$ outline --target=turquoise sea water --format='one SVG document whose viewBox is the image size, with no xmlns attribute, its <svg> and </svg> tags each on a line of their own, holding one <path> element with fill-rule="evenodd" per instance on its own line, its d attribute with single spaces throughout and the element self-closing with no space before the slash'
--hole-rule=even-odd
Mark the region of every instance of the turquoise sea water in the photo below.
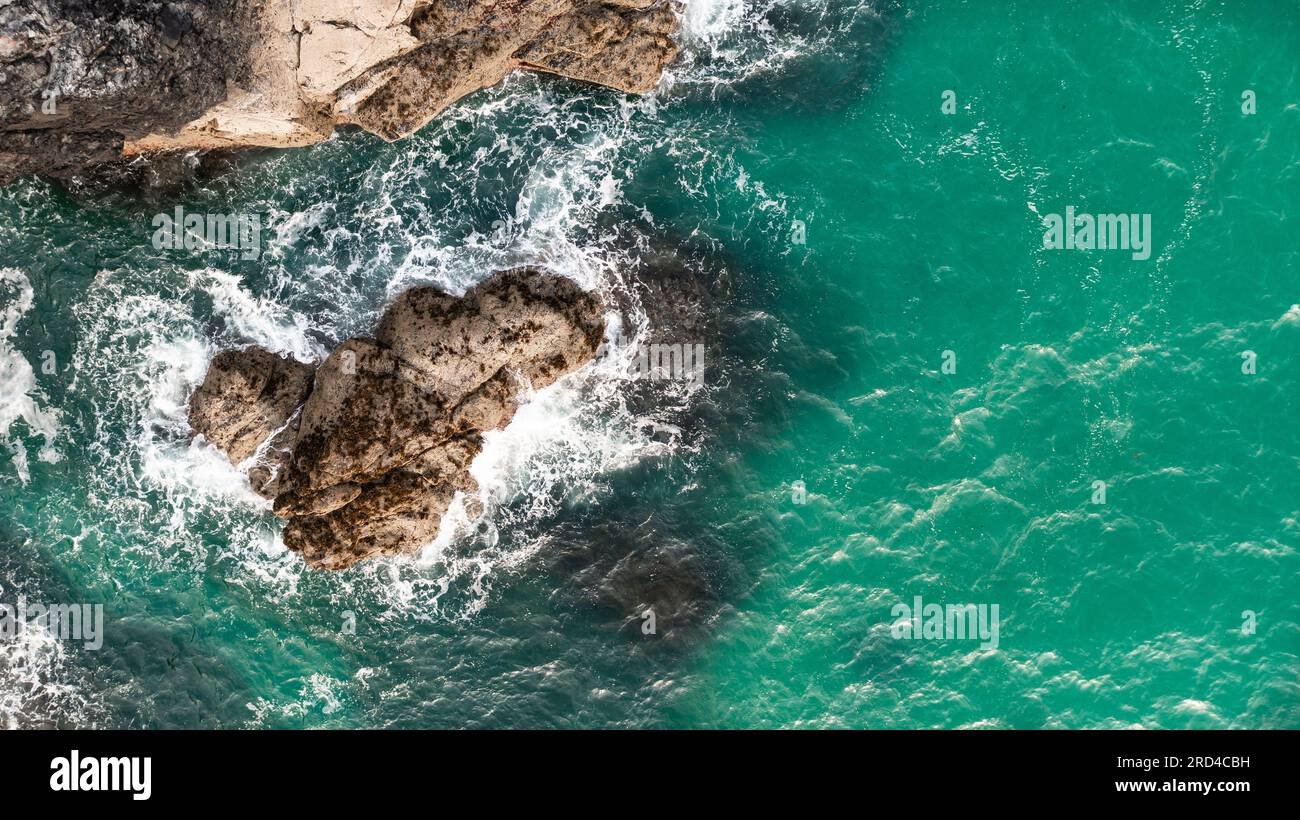
<svg viewBox="0 0 1300 820">
<path fill-rule="evenodd" d="M 0 600 L 103 603 L 105 645 L 96 652 L 31 631 L 0 647 L 0 720 L 6 725 L 166 727 L 1300 727 L 1300 428 L 1296 404 L 1300 379 L 1300 14 L 1291 2 L 864 2 L 860 0 L 687 0 L 683 57 L 655 96 L 637 98 L 548 77 L 521 75 L 463 101 L 414 138 L 391 146 L 354 132 L 307 150 L 247 157 L 238 172 L 164 199 L 23 181 L 0 192 Z M 388 298 L 418 281 L 460 290 L 498 268 L 539 259 L 612 297 L 671 264 L 686 268 L 710 318 L 703 389 L 629 383 L 607 359 L 536 397 L 475 464 L 489 510 L 476 530 L 451 532 L 416 558 L 370 563 L 339 574 L 309 572 L 279 544 L 276 520 L 220 456 L 188 439 L 183 403 L 218 348 L 255 341 L 309 359 L 373 325 Z M 194 212 L 259 212 L 268 226 L 263 257 L 153 249 L 151 218 L 180 204 Z M 1042 216 L 1078 212 L 1151 214 L 1151 252 L 1044 249 Z M 894 606 L 920 596 L 928 603 L 999 605 L 999 643 L 893 638 Z M 641 633 L 645 607 L 658 612 L 657 634 Z"/>
</svg>

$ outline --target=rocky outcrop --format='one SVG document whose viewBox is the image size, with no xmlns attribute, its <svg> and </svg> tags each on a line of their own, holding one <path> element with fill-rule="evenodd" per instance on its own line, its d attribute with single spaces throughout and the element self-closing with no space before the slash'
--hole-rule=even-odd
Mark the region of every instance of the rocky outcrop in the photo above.
<svg viewBox="0 0 1300 820">
<path fill-rule="evenodd" d="M 634 92 L 650 91 L 679 49 L 671 38 L 678 20 L 669 0 L 178 0 L 0 0 L 0 183 L 29 172 L 66 176 L 92 164 L 141 153 L 302 146 L 326 139 L 337 124 L 352 123 L 391 141 L 413 133 L 462 96 L 495 84 L 516 68 L 545 71 Z"/>
<path fill-rule="evenodd" d="M 238 466 L 257 456 L 256 463 L 250 465 L 249 480 L 254 490 L 268 497 L 275 497 L 297 429 L 297 410 L 306 400 L 312 388 L 314 367 L 289 357 L 279 356 L 259 347 L 224 351 L 215 356 L 204 382 L 190 399 L 189 420 L 192 429 L 200 432 Z"/>
<path fill-rule="evenodd" d="M 564 75 L 633 92 L 649 92 L 679 48 L 670 37 L 676 27 L 675 11 L 666 0 L 608 0 L 594 2 L 567 0 L 518 0 L 509 3 L 492 0 L 447 0 L 418 7 L 411 26 L 423 45 L 417 50 L 385 64 L 339 90 L 333 112 L 339 121 L 356 124 L 391 141 L 416 131 L 458 98 L 496 83 L 519 66 Z"/>
<path fill-rule="evenodd" d="M 244 350 L 220 352 L 213 360 L 207 378 L 190 400 L 190 424 L 227 455 L 236 465 L 254 455 L 260 444 L 286 424 L 299 406 L 305 401 L 311 389 L 313 367 L 288 357 L 279 356 L 261 348 L 255 347 Z"/>
<path fill-rule="evenodd" d="M 284 542 L 313 566 L 339 570 L 367 557 L 408 553 L 433 539 L 455 492 L 476 490 L 468 467 L 481 448 L 481 433 L 507 425 L 524 390 L 543 388 L 592 359 L 605 332 L 601 303 L 569 280 L 529 268 L 499 273 L 457 298 L 429 286 L 407 290 L 387 309 L 374 338 L 353 338 L 338 346 L 316 370 L 309 386 L 302 388 L 309 367 L 255 347 L 219 354 L 190 402 L 190 425 L 238 464 L 245 463 L 253 488 L 272 500 L 275 512 L 286 519 Z"/>
</svg>

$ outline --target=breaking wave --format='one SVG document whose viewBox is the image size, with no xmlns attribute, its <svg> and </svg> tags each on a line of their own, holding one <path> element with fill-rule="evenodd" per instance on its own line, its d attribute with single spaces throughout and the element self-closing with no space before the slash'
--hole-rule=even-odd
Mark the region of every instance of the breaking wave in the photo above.
<svg viewBox="0 0 1300 820">
<path fill-rule="evenodd" d="M 13 428 L 17 422 L 22 422 L 29 437 L 39 437 L 43 440 L 36 457 L 42 461 L 52 463 L 61 459 L 55 446 L 60 430 L 59 411 L 43 406 L 47 400 L 37 383 L 32 365 L 12 344 L 20 321 L 33 305 L 33 291 L 31 283 L 22 272 L 11 268 L 0 268 L 0 447 L 8 451 L 18 478 L 25 485 L 30 479 L 29 454 L 23 439 Z"/>
</svg>

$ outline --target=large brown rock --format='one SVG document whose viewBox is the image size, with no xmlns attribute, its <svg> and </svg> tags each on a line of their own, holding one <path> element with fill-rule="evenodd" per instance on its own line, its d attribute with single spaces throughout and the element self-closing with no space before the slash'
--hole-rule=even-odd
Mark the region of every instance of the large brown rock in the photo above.
<svg viewBox="0 0 1300 820">
<path fill-rule="evenodd" d="M 334 109 L 338 121 L 356 124 L 390 141 L 417 131 L 450 104 L 472 92 L 496 84 L 516 68 L 540 70 L 637 93 L 651 90 L 680 48 L 671 38 L 678 25 L 673 3 L 663 0 L 519 0 L 507 3 L 490 0 L 448 0 L 419 7 L 412 19 L 412 27 L 423 46 L 387 62 L 340 89 Z"/>
<path fill-rule="evenodd" d="M 278 355 L 254 345 L 246 349 L 222 351 L 214 359 L 203 382 L 192 396 L 189 406 L 189 424 L 226 454 L 233 463 L 240 464 L 253 455 L 261 443 L 282 427 L 306 399 L 311 389 L 314 367 L 289 357 Z"/>
<path fill-rule="evenodd" d="M 455 493 L 477 489 L 467 469 L 481 447 L 481 433 L 508 424 L 523 390 L 542 388 L 593 359 L 604 332 L 602 303 L 569 280 L 528 267 L 496 274 L 458 299 L 429 286 L 410 289 L 397 298 L 383 316 L 375 337 L 344 341 L 316 370 L 313 385 L 290 407 L 275 390 L 274 414 L 263 407 L 267 383 L 283 360 L 257 348 L 220 354 L 191 404 L 191 425 L 238 463 L 255 451 L 272 432 L 279 430 L 250 474 L 255 489 L 274 499 L 275 512 L 286 519 L 284 542 L 313 566 L 339 570 L 363 558 L 412 552 L 433 538 Z"/>
<path fill-rule="evenodd" d="M 663 68 L 677 54 L 678 46 L 669 36 L 676 29 L 676 15 L 668 4 L 640 3 L 636 0 L 617 0 L 590 7 L 586 13 L 566 16 L 541 31 L 536 38 L 514 54 L 521 66 L 609 86 L 633 93 L 647 93 L 657 85 Z"/>
</svg>

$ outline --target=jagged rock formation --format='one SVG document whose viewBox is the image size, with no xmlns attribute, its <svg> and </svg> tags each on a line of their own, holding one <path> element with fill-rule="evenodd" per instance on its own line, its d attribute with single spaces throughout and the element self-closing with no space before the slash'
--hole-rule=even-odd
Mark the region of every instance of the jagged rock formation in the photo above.
<svg viewBox="0 0 1300 820">
<path fill-rule="evenodd" d="M 327 138 L 337 124 L 353 123 L 390 141 L 412 134 L 458 98 L 496 83 L 517 67 L 545 71 L 634 92 L 650 91 L 678 49 L 671 37 L 678 20 L 669 0 L 143 0 L 0 0 L 0 184 L 23 174 L 70 175 L 87 166 L 141 153 L 307 145 Z"/>
<path fill-rule="evenodd" d="M 544 387 L 593 359 L 604 332 L 602 305 L 570 281 L 529 267 L 498 273 L 458 299 L 429 286 L 407 290 L 387 309 L 374 338 L 352 338 L 337 347 L 305 383 L 313 368 L 256 347 L 219 353 L 190 403 L 189 423 L 238 465 L 254 458 L 248 475 L 255 490 L 274 501 L 274 511 L 286 519 L 284 542 L 313 566 L 339 570 L 367 557 L 408 553 L 433 539 L 454 493 L 477 489 L 467 469 L 481 447 L 481 433 L 508 424 L 524 387 Z"/>
<path fill-rule="evenodd" d="M 265 450 L 250 470 L 249 477 L 254 490 L 273 498 L 278 490 L 278 477 L 286 460 L 288 446 L 296 437 L 298 420 L 295 412 L 306 400 L 312 389 L 314 367 L 289 357 L 281 357 L 258 346 L 245 349 L 223 351 L 214 358 L 204 382 L 191 399 L 189 413 L 190 427 L 202 433 L 237 466 Z"/>
</svg>

